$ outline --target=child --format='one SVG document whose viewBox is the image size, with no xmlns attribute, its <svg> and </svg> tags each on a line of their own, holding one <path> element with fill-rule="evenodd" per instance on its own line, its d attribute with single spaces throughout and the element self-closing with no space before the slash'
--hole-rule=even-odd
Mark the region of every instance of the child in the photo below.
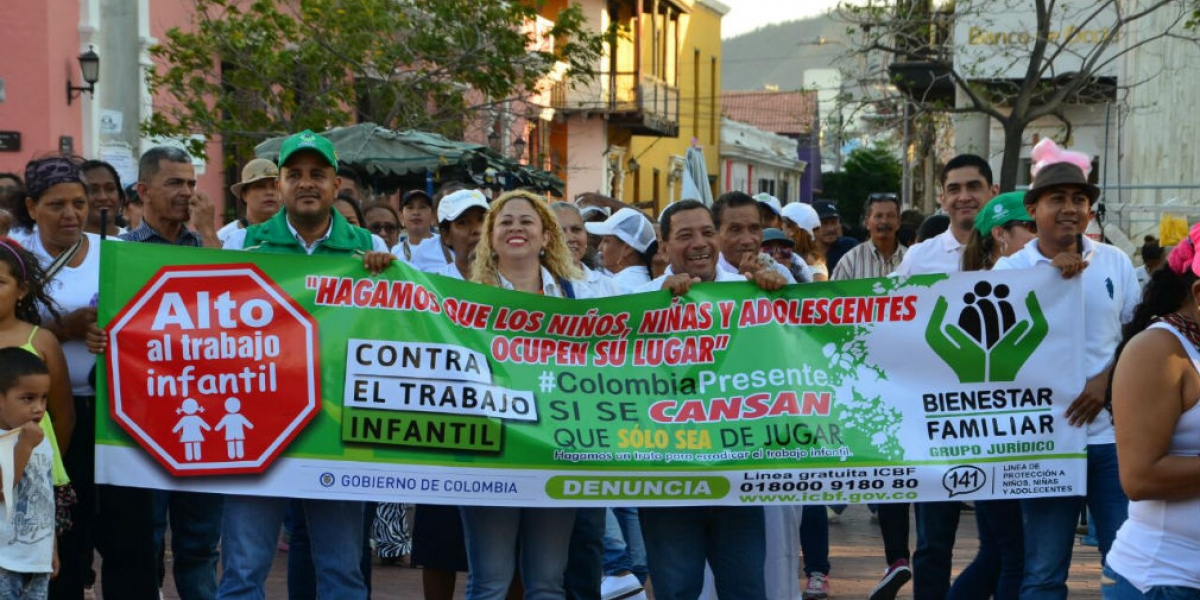
<svg viewBox="0 0 1200 600">
<path fill-rule="evenodd" d="M 0 589 L 6 598 L 40 600 L 47 598 L 49 581 L 55 565 L 55 503 L 52 479 L 53 451 L 39 423 L 44 418 L 50 389 L 50 376 L 46 365 L 34 354 L 22 349 L 9 347 L 0 349 L 0 434 L 17 435 L 13 459 L 13 486 L 11 496 L 3 496 L 0 513 Z"/>
<path fill-rule="evenodd" d="M 40 306 L 53 319 L 59 318 L 56 305 L 45 293 L 46 276 L 35 256 L 9 238 L 0 237 L 0 348 L 16 347 L 44 361 L 51 378 L 50 413 L 40 420 L 40 424 L 49 441 L 54 457 L 54 483 L 58 509 L 57 528 L 60 533 L 70 527 L 70 506 L 75 503 L 75 495 L 63 464 L 58 440 L 69 440 L 75 417 L 69 374 L 60 344 L 53 334 L 37 325 L 41 319 Z"/>
</svg>

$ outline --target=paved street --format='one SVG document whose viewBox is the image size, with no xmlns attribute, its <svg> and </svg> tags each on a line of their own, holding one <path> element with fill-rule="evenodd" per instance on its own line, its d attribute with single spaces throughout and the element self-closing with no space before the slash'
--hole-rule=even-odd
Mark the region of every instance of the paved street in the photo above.
<svg viewBox="0 0 1200 600">
<path fill-rule="evenodd" d="M 877 526 L 870 522 L 868 510 L 860 506 L 851 506 L 839 521 L 830 525 L 833 598 L 865 598 L 883 571 L 882 547 Z M 373 600 L 422 600 L 420 569 L 375 565 L 373 577 Z M 1100 598 L 1099 585 L 1100 572 L 1098 551 L 1093 547 L 1081 546 L 1077 543 L 1069 583 L 1071 600 L 1096 600 Z M 955 574 L 965 567 L 974 555 L 976 547 L 974 518 L 971 513 L 964 513 L 960 527 L 954 562 Z M 270 579 L 267 596 L 270 600 L 286 598 L 286 554 L 278 553 Z M 163 595 L 167 599 L 179 598 L 169 577 Z M 460 575 L 456 599 L 461 600 L 466 575 Z M 899 598 L 911 598 L 911 585 L 904 588 Z M 910 542 L 915 547 L 915 531 Z"/>
</svg>

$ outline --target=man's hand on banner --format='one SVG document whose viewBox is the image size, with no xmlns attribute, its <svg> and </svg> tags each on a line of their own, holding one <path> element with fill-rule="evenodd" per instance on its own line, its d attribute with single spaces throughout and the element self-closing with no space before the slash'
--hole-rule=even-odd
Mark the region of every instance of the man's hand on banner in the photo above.
<svg viewBox="0 0 1200 600">
<path fill-rule="evenodd" d="M 389 252 L 372 251 L 367 252 L 363 256 L 363 263 L 365 268 L 373 274 L 376 275 L 386 269 L 397 258 Z"/>
</svg>

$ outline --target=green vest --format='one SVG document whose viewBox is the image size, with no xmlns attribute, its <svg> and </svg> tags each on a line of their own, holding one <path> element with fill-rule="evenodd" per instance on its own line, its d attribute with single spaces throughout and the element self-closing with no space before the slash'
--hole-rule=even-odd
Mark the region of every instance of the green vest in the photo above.
<svg viewBox="0 0 1200 600">
<path fill-rule="evenodd" d="M 306 254 L 305 249 L 292 233 L 286 218 L 286 209 L 282 209 L 268 221 L 247 227 L 243 249 L 264 252 Z M 317 245 L 312 254 L 349 254 L 357 251 L 368 252 L 374 250 L 372 235 L 368 230 L 351 225 L 337 210 L 330 209 L 332 222 L 328 237 Z"/>
</svg>

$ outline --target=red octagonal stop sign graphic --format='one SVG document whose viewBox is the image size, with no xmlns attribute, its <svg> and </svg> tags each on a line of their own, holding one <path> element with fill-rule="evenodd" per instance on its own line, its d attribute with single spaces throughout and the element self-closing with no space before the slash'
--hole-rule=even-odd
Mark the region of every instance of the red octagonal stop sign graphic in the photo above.
<svg viewBox="0 0 1200 600">
<path fill-rule="evenodd" d="M 316 414 L 320 397 L 316 324 L 306 312 L 253 264 L 164 267 L 114 319 L 109 330 L 110 413 L 120 426 L 175 476 L 263 472 Z"/>
</svg>

